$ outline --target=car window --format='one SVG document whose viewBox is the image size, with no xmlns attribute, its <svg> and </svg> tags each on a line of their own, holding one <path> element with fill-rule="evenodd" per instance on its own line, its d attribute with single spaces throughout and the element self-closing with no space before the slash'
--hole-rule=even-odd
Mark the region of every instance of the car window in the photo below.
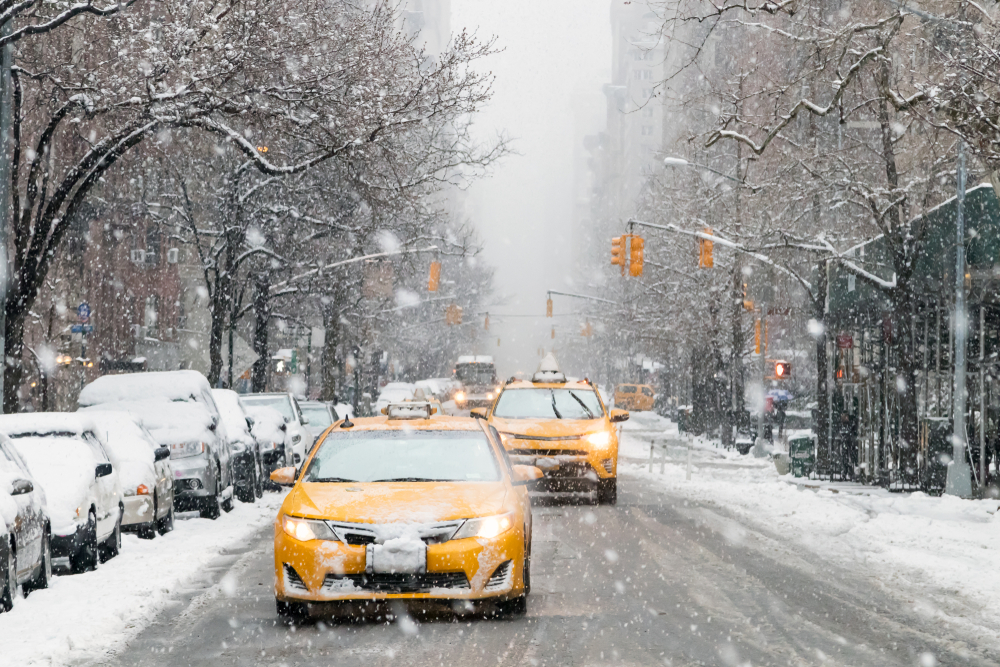
<svg viewBox="0 0 1000 667">
<path fill-rule="evenodd" d="M 24 474 L 21 468 L 6 449 L 0 444 L 0 472 L 13 476 L 19 476 Z"/>
<path fill-rule="evenodd" d="M 620 386 L 618 390 L 621 394 L 622 393 L 628 394 L 636 392 L 636 387 L 632 386 Z"/>
<path fill-rule="evenodd" d="M 251 396 L 243 396 L 243 401 L 247 404 L 253 406 L 266 406 L 277 410 L 286 421 L 296 420 L 296 416 L 293 412 L 291 403 L 288 396 L 284 395 L 274 396 Z"/>
<path fill-rule="evenodd" d="M 646 396 L 653 396 L 654 393 L 652 389 L 648 387 L 643 387 L 642 389 L 642 393 Z"/>
<path fill-rule="evenodd" d="M 9 445 L 4 442 L 0 441 L 0 450 L 2 450 L 8 459 L 15 463 L 24 473 L 29 474 L 31 473 L 25 461 L 16 450 L 15 448 Z"/>
<path fill-rule="evenodd" d="M 311 427 L 325 429 L 333 423 L 329 412 L 325 407 L 319 406 L 306 406 L 302 408 L 303 415 L 309 420 Z"/>
<path fill-rule="evenodd" d="M 503 446 L 501 437 L 497 429 L 491 424 L 489 426 L 489 430 L 498 450 L 501 452 L 501 456 L 504 464 L 507 469 L 509 475 L 513 478 L 513 473 L 512 464 L 506 450 Z"/>
<path fill-rule="evenodd" d="M 91 432 L 85 432 L 83 435 L 83 440 L 90 446 L 99 462 L 110 462 L 110 458 L 104 448 L 96 437 Z"/>
<path fill-rule="evenodd" d="M 494 415 L 501 418 L 514 419 L 599 419 L 605 414 L 595 391 L 588 389 L 531 388 L 529 389 L 509 389 L 501 392 L 494 409 Z"/>
<path fill-rule="evenodd" d="M 500 473 L 495 456 L 485 434 L 480 431 L 359 431 L 333 434 L 326 436 L 302 477 L 305 482 L 347 482 L 440 481 L 469 482 L 496 481 L 500 479 Z"/>
</svg>

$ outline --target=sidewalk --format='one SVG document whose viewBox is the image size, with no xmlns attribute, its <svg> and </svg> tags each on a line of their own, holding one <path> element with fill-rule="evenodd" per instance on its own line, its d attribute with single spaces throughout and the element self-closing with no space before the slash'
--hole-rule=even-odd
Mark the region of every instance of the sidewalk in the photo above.
<svg viewBox="0 0 1000 667">
<path fill-rule="evenodd" d="M 778 476 L 779 481 L 799 487 L 800 489 L 825 490 L 835 494 L 843 494 L 869 496 L 889 496 L 890 492 L 883 487 L 873 486 L 852 482 L 833 482 L 803 478 L 797 478 L 790 475 Z M 907 493 L 891 494 L 898 497 L 906 497 Z"/>
</svg>

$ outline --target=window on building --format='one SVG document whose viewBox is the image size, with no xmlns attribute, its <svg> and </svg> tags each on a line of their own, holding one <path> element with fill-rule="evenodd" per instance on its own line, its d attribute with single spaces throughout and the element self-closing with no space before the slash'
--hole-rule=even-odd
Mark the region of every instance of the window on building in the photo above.
<svg viewBox="0 0 1000 667">
<path fill-rule="evenodd" d="M 156 294 L 146 297 L 145 303 L 143 324 L 146 330 L 146 335 L 150 337 L 155 337 L 158 332 L 158 306 L 159 298 Z"/>
<path fill-rule="evenodd" d="M 654 134 L 654 127 L 650 125 L 645 125 L 641 127 L 641 132 L 643 136 L 650 136 Z"/>
</svg>

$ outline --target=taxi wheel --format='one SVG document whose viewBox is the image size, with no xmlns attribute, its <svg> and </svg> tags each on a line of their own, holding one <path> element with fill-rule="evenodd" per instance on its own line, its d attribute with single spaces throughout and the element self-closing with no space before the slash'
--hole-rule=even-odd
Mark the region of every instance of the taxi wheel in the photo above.
<svg viewBox="0 0 1000 667">
<path fill-rule="evenodd" d="M 278 616 L 281 621 L 288 624 L 301 623 L 309 617 L 307 605 L 303 603 L 287 602 L 276 599 L 276 611 Z"/>
<path fill-rule="evenodd" d="M 527 594 L 515 598 L 497 602 L 498 616 L 502 618 L 514 618 L 524 616 L 527 612 Z"/>
<path fill-rule="evenodd" d="M 598 489 L 598 502 L 602 505 L 616 505 L 617 501 L 617 478 L 608 478 L 600 481 Z"/>
</svg>

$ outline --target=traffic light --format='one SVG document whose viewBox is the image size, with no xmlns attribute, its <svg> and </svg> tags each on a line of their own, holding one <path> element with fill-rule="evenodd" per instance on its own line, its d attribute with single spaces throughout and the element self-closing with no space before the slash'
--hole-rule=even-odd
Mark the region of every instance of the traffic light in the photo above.
<svg viewBox="0 0 1000 667">
<path fill-rule="evenodd" d="M 630 245 L 629 268 L 629 274 L 633 277 L 637 277 L 641 276 L 643 272 L 644 254 L 644 238 L 637 236 L 632 236 Z"/>
<path fill-rule="evenodd" d="M 440 282 L 441 266 L 441 261 L 431 261 L 428 284 L 428 292 L 434 292 L 438 291 Z"/>
<path fill-rule="evenodd" d="M 551 338 L 554 339 L 555 337 L 555 330 L 554 325 L 551 329 Z"/>
<path fill-rule="evenodd" d="M 780 380 L 789 378 L 791 374 L 792 368 L 791 364 L 786 361 L 774 361 L 774 378 Z"/>
<path fill-rule="evenodd" d="M 699 257 L 698 268 L 713 268 L 714 263 L 713 256 L 713 242 L 710 240 L 698 237 Z M 703 230 L 706 235 L 712 235 L 712 229 L 707 227 Z"/>
<path fill-rule="evenodd" d="M 758 319 L 755 320 L 754 329 L 755 354 L 761 354 L 761 321 Z"/>
<path fill-rule="evenodd" d="M 487 312 L 485 316 L 484 329 L 489 332 L 489 323 L 490 325 L 489 319 L 489 315 Z"/>
<path fill-rule="evenodd" d="M 626 262 L 625 255 L 627 238 L 626 234 L 621 236 L 612 238 L 612 257 L 611 261 L 612 265 L 617 265 L 621 267 L 622 276 L 625 272 Z"/>
<path fill-rule="evenodd" d="M 551 297 L 548 297 L 546 304 L 546 317 L 551 318 L 553 317 L 553 301 Z"/>
<path fill-rule="evenodd" d="M 587 321 L 581 330 L 581 336 L 589 338 L 593 336 L 593 328 L 590 322 Z"/>
</svg>

